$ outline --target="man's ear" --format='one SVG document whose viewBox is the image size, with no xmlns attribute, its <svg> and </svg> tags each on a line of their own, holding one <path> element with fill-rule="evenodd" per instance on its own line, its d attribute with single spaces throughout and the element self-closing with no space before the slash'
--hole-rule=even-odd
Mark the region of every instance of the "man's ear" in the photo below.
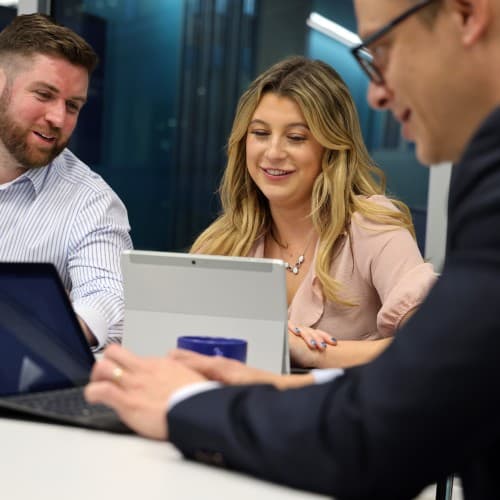
<svg viewBox="0 0 500 500">
<path fill-rule="evenodd" d="M 461 34 L 461 40 L 465 47 L 469 47 L 478 41 L 486 32 L 492 20 L 492 15 L 491 0 L 450 0 L 449 4 L 455 19 L 459 27 Z"/>
</svg>

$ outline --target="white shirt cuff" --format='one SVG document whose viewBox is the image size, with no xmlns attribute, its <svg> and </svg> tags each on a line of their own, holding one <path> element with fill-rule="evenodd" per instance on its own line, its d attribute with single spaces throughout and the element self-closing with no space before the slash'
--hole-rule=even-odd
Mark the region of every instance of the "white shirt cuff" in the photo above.
<svg viewBox="0 0 500 500">
<path fill-rule="evenodd" d="M 99 312 L 93 308 L 80 304 L 73 303 L 73 307 L 77 315 L 85 322 L 97 341 L 97 345 L 92 347 L 94 351 L 105 346 L 108 335 L 108 326 L 105 317 Z"/>
<path fill-rule="evenodd" d="M 311 370 L 311 374 L 312 374 L 315 381 L 315 384 L 319 384 L 329 382 L 340 376 L 344 374 L 344 369 L 332 368 L 330 369 L 315 369 Z"/>
<path fill-rule="evenodd" d="M 169 411 L 176 405 L 184 400 L 201 393 L 204 392 L 222 387 L 221 383 L 213 381 L 204 381 L 187 385 L 179 389 L 172 394 L 168 403 L 167 408 L 167 412 Z"/>
</svg>

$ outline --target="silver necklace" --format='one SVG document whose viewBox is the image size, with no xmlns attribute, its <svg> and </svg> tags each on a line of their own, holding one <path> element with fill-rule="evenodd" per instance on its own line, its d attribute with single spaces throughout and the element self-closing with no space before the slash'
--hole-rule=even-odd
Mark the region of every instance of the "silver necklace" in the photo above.
<svg viewBox="0 0 500 500">
<path fill-rule="evenodd" d="M 285 266 L 286 270 L 294 274 L 294 275 L 298 275 L 300 267 L 305 260 L 305 258 L 304 254 L 300 254 L 294 266 L 292 266 L 287 262 L 285 260 Z"/>
<path fill-rule="evenodd" d="M 304 262 L 305 260 L 305 254 L 312 240 L 312 234 L 308 240 L 307 244 L 303 251 L 298 257 L 294 265 L 292 266 L 289 262 L 285 261 L 284 263 L 285 265 L 285 269 L 295 275 L 298 275 L 300 268 Z"/>
</svg>

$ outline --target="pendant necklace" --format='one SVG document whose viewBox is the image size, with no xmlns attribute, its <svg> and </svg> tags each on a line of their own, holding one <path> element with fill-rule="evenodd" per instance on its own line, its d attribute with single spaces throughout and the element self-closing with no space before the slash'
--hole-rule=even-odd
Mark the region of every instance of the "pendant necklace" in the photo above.
<svg viewBox="0 0 500 500">
<path fill-rule="evenodd" d="M 299 274 L 300 267 L 301 267 L 305 260 L 305 255 L 308 248 L 313 238 L 313 234 L 312 233 L 308 240 L 307 244 L 303 251 L 298 257 L 294 265 L 292 266 L 289 262 L 285 261 L 285 269 L 295 275 Z"/>
</svg>

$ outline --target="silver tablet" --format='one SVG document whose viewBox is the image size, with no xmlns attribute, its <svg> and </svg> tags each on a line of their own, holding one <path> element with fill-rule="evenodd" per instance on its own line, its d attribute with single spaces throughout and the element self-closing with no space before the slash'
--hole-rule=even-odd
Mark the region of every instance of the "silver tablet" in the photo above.
<svg viewBox="0 0 500 500">
<path fill-rule="evenodd" d="M 177 337 L 184 335 L 200 335 L 242 338 L 248 341 L 247 365 L 279 373 L 289 373 L 289 360 L 287 336 L 287 303 L 285 269 L 282 260 L 201 255 L 133 250 L 123 253 L 122 259 L 125 293 L 125 323 L 123 345 L 140 355 L 162 355 L 176 347 Z"/>
</svg>

